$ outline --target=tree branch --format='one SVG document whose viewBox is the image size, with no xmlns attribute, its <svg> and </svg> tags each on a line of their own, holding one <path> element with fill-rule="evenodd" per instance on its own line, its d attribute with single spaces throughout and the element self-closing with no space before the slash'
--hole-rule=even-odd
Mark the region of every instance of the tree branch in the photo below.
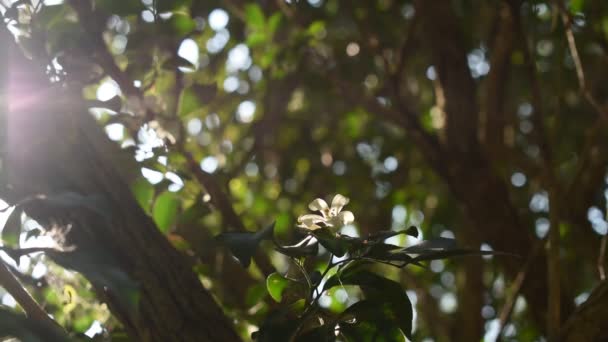
<svg viewBox="0 0 608 342">
<path fill-rule="evenodd" d="M 38 304 L 22 286 L 16 278 L 7 267 L 4 262 L 5 261 L 0 260 L 0 284 L 16 301 L 23 309 L 28 317 L 34 320 L 46 329 L 60 335 L 66 335 L 66 334 L 62 327 L 53 320 Z"/>
<path fill-rule="evenodd" d="M 608 337 L 608 332 L 606 329 L 606 321 L 608 317 L 608 281 L 603 281 L 593 290 L 587 301 L 580 306 L 568 319 L 559 333 L 552 341 L 576 342 L 581 341 L 605 341 Z"/>
<path fill-rule="evenodd" d="M 481 118 L 484 122 L 483 139 L 491 156 L 497 156 L 493 159 L 498 159 L 502 158 L 504 145 L 505 129 L 507 122 L 506 114 L 504 109 L 505 105 L 505 92 L 509 74 L 511 53 L 513 49 L 514 31 L 514 11 L 513 7 L 505 3 L 498 4 L 498 31 L 496 35 L 495 42 L 491 52 L 490 64 L 491 68 L 485 80 L 485 102 L 482 108 Z"/>
</svg>

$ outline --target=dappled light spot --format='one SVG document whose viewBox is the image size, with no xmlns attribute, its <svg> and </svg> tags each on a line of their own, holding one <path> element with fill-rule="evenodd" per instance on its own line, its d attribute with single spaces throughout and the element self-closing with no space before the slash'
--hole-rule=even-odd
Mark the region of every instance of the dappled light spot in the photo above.
<svg viewBox="0 0 608 342">
<path fill-rule="evenodd" d="M 172 192 L 176 192 L 182 189 L 184 185 L 184 183 L 181 177 L 179 177 L 176 173 L 172 172 L 169 172 L 165 173 L 165 178 L 173 183 L 168 186 L 168 190 Z"/>
<path fill-rule="evenodd" d="M 530 204 L 529 205 L 531 211 L 535 212 L 548 212 L 549 210 L 549 200 L 548 195 L 546 191 L 541 191 L 536 193 L 531 197 Z"/>
<path fill-rule="evenodd" d="M 437 78 L 437 74 L 434 66 L 429 66 L 426 71 L 426 77 L 430 80 L 434 80 Z"/>
<path fill-rule="evenodd" d="M 430 264 L 430 268 L 432 272 L 439 273 L 443 271 L 445 267 L 445 263 L 441 260 L 432 260 Z"/>
<path fill-rule="evenodd" d="M 210 113 L 205 119 L 205 124 L 207 128 L 211 130 L 219 127 L 221 123 L 220 117 L 215 113 Z"/>
<path fill-rule="evenodd" d="M 117 34 L 119 35 L 114 36 L 112 40 L 111 47 L 112 52 L 115 54 L 120 54 L 124 53 L 125 50 L 128 42 L 128 40 L 126 36 L 121 34 Z"/>
<path fill-rule="evenodd" d="M 214 31 L 218 31 L 224 29 L 227 25 L 229 21 L 229 17 L 228 13 L 224 10 L 219 8 L 212 10 L 209 15 L 208 20 L 209 25 Z"/>
<path fill-rule="evenodd" d="M 222 29 L 216 33 L 213 37 L 208 40 L 206 44 L 206 48 L 208 52 L 214 54 L 220 52 L 228 42 L 230 37 L 230 33 L 226 29 Z"/>
<path fill-rule="evenodd" d="M 239 87 L 239 79 L 235 76 L 229 76 L 224 80 L 223 85 L 224 90 L 229 93 L 236 91 Z"/>
<path fill-rule="evenodd" d="M 340 176 L 345 174 L 347 167 L 345 162 L 340 160 L 336 160 L 333 164 L 332 169 L 334 173 L 334 174 Z"/>
<path fill-rule="evenodd" d="M 407 210 L 405 206 L 401 205 L 397 205 L 393 207 L 392 212 L 392 217 L 394 224 L 398 225 L 402 225 L 405 224 L 407 216 Z"/>
<path fill-rule="evenodd" d="M 245 174 L 250 177 L 255 177 L 258 175 L 259 169 L 258 165 L 254 162 L 249 162 L 245 167 Z"/>
<path fill-rule="evenodd" d="M 237 120 L 240 122 L 245 123 L 249 123 L 253 121 L 256 108 L 256 106 L 254 102 L 248 100 L 240 103 L 237 110 Z"/>
<path fill-rule="evenodd" d="M 447 313 L 451 313 L 455 312 L 458 307 L 458 302 L 456 297 L 454 293 L 449 292 L 442 295 L 439 302 L 439 307 L 442 312 Z"/>
<path fill-rule="evenodd" d="M 187 124 L 187 130 L 190 135 L 196 135 L 200 133 L 202 129 L 202 122 L 201 120 L 197 118 L 192 118 L 194 119 L 189 120 Z"/>
<path fill-rule="evenodd" d="M 17 304 L 13 296 L 8 293 L 5 293 L 2 297 L 1 304 L 2 302 L 2 305 L 12 308 L 15 308 Z"/>
<path fill-rule="evenodd" d="M 122 124 L 118 123 L 114 123 L 106 126 L 105 125 L 105 130 L 107 135 L 110 140 L 115 141 L 121 141 L 124 137 L 124 127 Z"/>
<path fill-rule="evenodd" d="M 250 57 L 250 53 L 249 49 L 246 45 L 241 43 L 237 45 L 230 50 L 228 54 L 228 58 L 226 62 L 226 68 L 227 72 L 235 72 L 239 70 L 247 70 L 251 66 L 252 62 Z"/>
<path fill-rule="evenodd" d="M 401 12 L 402 16 L 406 19 L 412 19 L 415 13 L 415 9 L 413 5 L 408 3 L 409 4 L 404 4 L 401 8 Z"/>
<path fill-rule="evenodd" d="M 478 78 L 487 74 L 490 69 L 490 65 L 485 56 L 485 50 L 481 49 L 475 49 L 469 53 L 467 57 L 468 64 L 472 77 Z"/>
<path fill-rule="evenodd" d="M 587 217 L 593 229 L 597 234 L 604 235 L 608 234 L 608 223 L 605 219 L 604 212 L 594 206 L 589 208 L 587 213 Z"/>
<path fill-rule="evenodd" d="M 188 39 L 183 40 L 178 49 L 178 56 L 182 57 L 191 63 L 195 67 L 194 70 L 190 68 L 186 67 L 179 67 L 179 70 L 183 72 L 191 72 L 196 70 L 199 66 L 199 48 L 196 42 L 192 39 L 188 38 Z"/>
<path fill-rule="evenodd" d="M 91 325 L 84 333 L 87 337 L 91 338 L 98 334 L 99 334 L 103 333 L 103 327 L 99 321 L 95 320 Z"/>
<path fill-rule="evenodd" d="M 444 230 L 440 233 L 440 237 L 448 238 L 452 239 L 456 238 L 455 237 L 454 233 L 450 230 Z"/>
<path fill-rule="evenodd" d="M 517 111 L 518 116 L 519 116 L 523 118 L 529 117 L 532 113 L 533 112 L 533 108 L 531 104 L 526 102 L 521 104 L 520 104 Z"/>
<path fill-rule="evenodd" d="M 522 173 L 520 172 L 516 172 L 512 174 L 511 178 L 511 182 L 513 186 L 518 187 L 523 187 L 526 183 L 527 180 L 525 175 Z"/>
<path fill-rule="evenodd" d="M 543 217 L 539 218 L 535 221 L 535 233 L 538 238 L 544 238 L 548 232 L 550 227 L 550 222 L 547 218 Z"/>
<path fill-rule="evenodd" d="M 250 68 L 249 69 L 248 74 L 251 81 L 255 82 L 259 82 L 262 78 L 263 75 L 262 70 L 260 67 L 254 65 Z"/>
<path fill-rule="evenodd" d="M 483 318 L 487 320 L 492 318 L 495 317 L 496 312 L 494 308 L 493 307 L 489 305 L 486 305 L 482 307 L 482 311 L 481 314 Z"/>
<path fill-rule="evenodd" d="M 48 270 L 47 266 L 44 263 L 40 262 L 36 264 L 32 270 L 31 276 L 35 279 L 39 279 L 46 275 L 46 274 Z"/>
<path fill-rule="evenodd" d="M 161 182 L 163 180 L 164 176 L 162 173 L 148 168 L 143 167 L 142 169 L 141 167 L 141 174 L 152 184 L 157 184 Z"/>
<path fill-rule="evenodd" d="M 351 57 L 353 57 L 359 54 L 360 50 L 360 45 L 354 42 L 352 42 L 348 44 L 346 48 L 346 54 Z"/>
<path fill-rule="evenodd" d="M 589 297 L 590 293 L 588 292 L 584 292 L 578 295 L 574 298 L 574 302 L 576 306 L 579 306 L 585 302 Z"/>
<path fill-rule="evenodd" d="M 145 22 L 151 23 L 154 22 L 155 18 L 153 12 L 149 10 L 144 10 L 141 14 L 142 20 Z"/>
<path fill-rule="evenodd" d="M 317 8 L 322 6 L 324 1 L 322 0 L 307 0 L 308 4 L 309 4 L 313 7 L 317 7 Z"/>
<path fill-rule="evenodd" d="M 96 92 L 96 96 L 98 100 L 103 101 L 107 101 L 120 94 L 120 90 L 116 82 L 110 79 L 107 79 L 99 86 Z"/>
<path fill-rule="evenodd" d="M 455 284 L 455 277 L 453 273 L 451 272 L 447 272 L 447 271 L 443 273 L 442 273 L 440 277 L 441 284 L 445 287 L 445 288 L 450 289 L 454 288 Z"/>
<path fill-rule="evenodd" d="M 521 133 L 525 134 L 529 134 L 533 129 L 533 125 L 531 121 L 527 120 L 522 120 L 519 125 L 519 126 Z"/>
<path fill-rule="evenodd" d="M 219 165 L 217 158 L 212 156 L 207 156 L 209 157 L 206 157 L 201 161 L 200 166 L 202 170 L 208 173 L 214 173 L 217 169 Z"/>
<path fill-rule="evenodd" d="M 324 308 L 328 308 L 331 306 L 332 302 L 332 297 L 326 292 L 320 297 L 318 302 L 320 306 Z"/>
<path fill-rule="evenodd" d="M 391 172 L 395 171 L 398 167 L 399 163 L 397 159 L 391 155 L 384 160 L 384 168 L 385 168 L 387 172 Z"/>
<path fill-rule="evenodd" d="M 480 250 L 483 251 L 493 251 L 493 248 L 487 243 L 482 243 L 480 247 Z M 491 255 L 485 255 L 481 257 L 486 260 L 490 260 L 494 257 Z"/>
</svg>

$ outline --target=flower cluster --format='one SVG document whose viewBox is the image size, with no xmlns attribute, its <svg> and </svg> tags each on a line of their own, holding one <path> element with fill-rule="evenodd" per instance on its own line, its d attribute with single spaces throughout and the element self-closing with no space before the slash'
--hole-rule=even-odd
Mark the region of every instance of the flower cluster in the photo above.
<svg viewBox="0 0 608 342">
<path fill-rule="evenodd" d="M 318 198 L 312 201 L 308 206 L 311 211 L 319 211 L 322 215 L 314 214 L 306 214 L 298 217 L 298 227 L 306 229 L 313 230 L 325 227 L 335 227 L 339 228 L 354 222 L 354 216 L 352 212 L 348 211 L 342 211 L 342 209 L 349 201 L 349 199 L 337 193 L 332 200 L 330 208 L 325 200 Z"/>
</svg>

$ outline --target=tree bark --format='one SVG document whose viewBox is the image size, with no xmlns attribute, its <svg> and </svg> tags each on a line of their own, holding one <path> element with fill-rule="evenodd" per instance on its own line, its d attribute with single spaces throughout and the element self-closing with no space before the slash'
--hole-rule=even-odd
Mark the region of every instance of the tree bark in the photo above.
<svg viewBox="0 0 608 342">
<path fill-rule="evenodd" d="M 130 191 L 128 181 L 116 160 L 130 160 L 127 155 L 108 139 L 81 103 L 79 91 L 49 86 L 43 74 L 36 74 L 37 67 L 30 63 L 23 65 L 24 59 L 20 54 L 11 59 L 11 80 L 8 99 L 15 100 L 9 104 L 8 123 L 8 139 L 3 171 L 7 178 L 7 187 L 0 196 L 14 203 L 29 196 L 44 194 L 50 196 L 69 192 L 85 196 L 95 196 L 103 200 L 107 218 L 103 220 L 96 214 L 86 210 L 57 210 L 37 205 L 26 206 L 27 213 L 41 223 L 62 224 L 61 231 L 67 244 L 85 252 L 92 247 L 102 250 L 118 260 L 121 268 L 138 284 L 139 296 L 138 311 L 133 315 L 127 307 L 105 288 L 95 288 L 123 324 L 131 338 L 138 341 L 240 341 L 232 325 L 193 271 L 189 259 L 175 250 L 137 203 Z M 14 43 L 11 50 L 19 51 Z"/>
</svg>

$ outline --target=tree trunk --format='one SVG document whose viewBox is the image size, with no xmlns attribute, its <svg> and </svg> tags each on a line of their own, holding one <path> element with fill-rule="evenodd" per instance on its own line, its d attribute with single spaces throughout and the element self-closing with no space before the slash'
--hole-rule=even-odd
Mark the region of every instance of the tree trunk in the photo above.
<svg viewBox="0 0 608 342">
<path fill-rule="evenodd" d="M 118 261 L 121 269 L 138 284 L 139 294 L 138 311 L 134 314 L 106 288 L 94 288 L 123 324 L 131 338 L 138 341 L 235 341 L 240 340 L 232 325 L 213 298 L 205 289 L 194 272 L 189 259 L 175 250 L 137 203 L 130 191 L 128 182 L 122 170 L 125 161 L 133 159 L 109 140 L 79 100 L 80 92 L 50 86 L 42 73 L 37 74 L 31 62 L 24 66 L 25 59 L 19 54 L 11 61 L 8 123 L 8 140 L 3 169 L 8 184 L 0 196 L 14 203 L 37 194 L 53 195 L 67 193 L 75 193 L 83 197 L 92 196 L 102 199 L 106 219 L 100 219 L 99 215 L 89 210 L 58 210 L 38 205 L 26 206 L 27 213 L 41 223 L 69 225 L 71 229 L 62 229 L 66 243 L 85 252 L 94 249 L 103 251 Z M 17 48 L 13 43 L 12 50 L 17 52 Z M 116 162 L 124 157 L 120 165 Z"/>
</svg>

